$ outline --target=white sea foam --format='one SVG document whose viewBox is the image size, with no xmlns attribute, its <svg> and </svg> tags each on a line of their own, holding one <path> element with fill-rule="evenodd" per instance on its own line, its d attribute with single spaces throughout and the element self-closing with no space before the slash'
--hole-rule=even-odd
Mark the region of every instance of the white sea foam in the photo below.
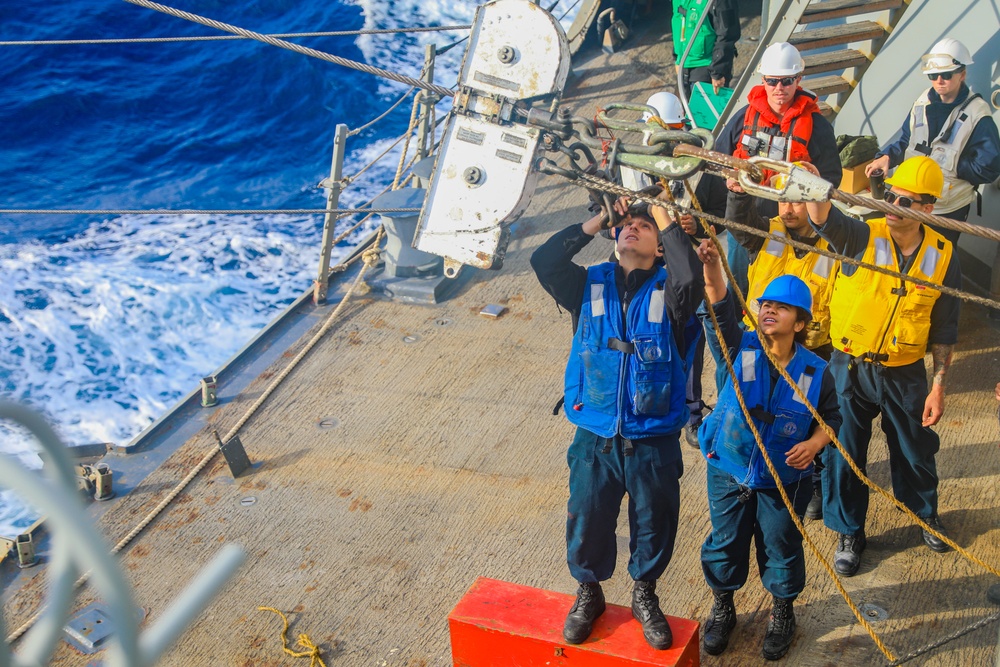
<svg viewBox="0 0 1000 667">
<path fill-rule="evenodd" d="M 0 310 L 8 321 L 0 325 L 0 370 L 5 396 L 43 411 L 67 445 L 128 441 L 219 366 L 309 285 L 317 260 L 319 233 L 315 218 L 229 216 L 216 221 L 204 216 L 171 216 L 158 219 L 125 216 L 90 228 L 85 233 L 61 243 L 0 246 Z M 4 425 L 0 429 L 0 452 L 15 456 L 31 468 L 40 464 L 29 436 Z M 0 535 L 13 535 L 34 519 L 6 494 L 0 496 Z"/>
<path fill-rule="evenodd" d="M 0 246 L 0 391 L 5 398 L 21 401 L 45 413 L 67 445 L 128 441 L 190 391 L 272 319 L 276 313 L 309 286 L 317 262 L 321 223 L 318 217 L 168 216 L 158 218 L 125 216 L 96 225 L 65 241 L 51 244 L 34 243 Z M 416 0 L 355 0 L 364 12 L 366 28 L 469 24 L 478 3 Z M 426 43 L 442 47 L 466 36 L 464 31 L 360 36 L 356 42 L 370 64 L 414 77 L 419 77 Z M 341 198 L 341 206 L 353 206 L 374 196 L 393 180 L 402 145 L 359 178 Z M 13 456 L 32 469 L 41 465 L 30 437 L 19 429 L 0 424 L 0 453 Z M 0 535 L 13 537 L 37 517 L 9 492 L 0 491 Z M 343 173 L 353 175 L 387 148 L 392 139 L 380 139 L 350 150 Z M 435 82 L 453 86 L 466 46 L 461 44 L 436 58 Z M 379 97 L 392 100 L 407 88 L 401 84 L 373 78 Z M 360 238 L 377 224 L 373 219 L 353 238 Z M 359 127 L 368 117 L 343 119 Z M 438 109 L 445 114 L 451 102 L 443 99 Z M 370 118 L 383 111 L 372 106 Z M 346 249 L 336 248 L 335 261 Z M 568 27 L 573 12 L 562 20 Z"/>
</svg>

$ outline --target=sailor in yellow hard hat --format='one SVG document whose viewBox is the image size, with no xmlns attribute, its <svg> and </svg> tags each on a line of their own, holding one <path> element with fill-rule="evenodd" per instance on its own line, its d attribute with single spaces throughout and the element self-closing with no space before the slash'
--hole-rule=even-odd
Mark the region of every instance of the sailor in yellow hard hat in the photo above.
<svg viewBox="0 0 1000 667">
<path fill-rule="evenodd" d="M 933 210 L 934 215 L 963 221 L 967 220 L 973 201 L 977 200 L 977 186 L 995 181 L 1000 175 L 1000 137 L 988 103 L 966 85 L 967 67 L 973 64 L 972 56 L 964 44 L 954 38 L 945 38 L 936 43 L 922 59 L 922 71 L 932 83 L 916 100 L 902 126 L 898 139 L 884 147 L 866 169 L 868 175 L 877 168 L 887 173 L 905 159 L 923 155 L 933 158 L 943 170 L 944 186 Z M 956 244 L 960 233 L 953 230 L 934 229 Z"/>
<path fill-rule="evenodd" d="M 829 365 L 837 384 L 843 422 L 838 436 L 850 456 L 864 469 L 874 418 L 880 414 L 890 454 L 892 486 L 896 497 L 938 532 L 944 532 L 938 519 L 938 478 L 935 461 L 940 439 L 931 428 L 943 415 L 946 374 L 958 331 L 959 300 L 937 290 L 866 269 L 843 264 L 835 285 L 831 305 L 831 339 L 835 348 Z M 807 205 L 810 220 L 835 251 L 890 270 L 956 289 L 961 287 L 961 271 L 951 241 L 915 219 L 891 215 L 863 222 L 850 218 L 828 203 Z M 839 534 L 834 567 L 844 576 L 856 574 L 866 542 L 865 527 L 869 491 L 837 452 L 827 454 L 824 478 L 824 523 Z M 930 213 L 944 186 L 944 177 L 938 164 L 927 156 L 906 159 L 887 182 L 886 201 L 906 209 Z M 923 540 L 934 552 L 948 551 L 948 545 L 925 530 Z M 929 347 L 933 357 L 933 384 L 928 392 L 924 356 Z"/>
</svg>

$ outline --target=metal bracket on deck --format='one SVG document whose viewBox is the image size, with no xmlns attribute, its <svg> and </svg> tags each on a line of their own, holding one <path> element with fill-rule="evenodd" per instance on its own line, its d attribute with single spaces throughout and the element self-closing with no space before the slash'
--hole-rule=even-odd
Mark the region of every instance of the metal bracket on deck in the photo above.
<svg viewBox="0 0 1000 667">
<path fill-rule="evenodd" d="M 112 487 L 113 473 L 109 465 L 105 463 L 99 463 L 95 466 L 80 464 L 75 464 L 78 488 L 89 496 L 93 496 L 95 500 L 102 501 L 112 498 L 115 494 Z"/>
<path fill-rule="evenodd" d="M 252 466 L 244 447 L 241 442 L 238 436 L 234 436 L 228 441 L 223 443 L 217 431 L 213 432 L 232 474 L 236 479 Z"/>
</svg>

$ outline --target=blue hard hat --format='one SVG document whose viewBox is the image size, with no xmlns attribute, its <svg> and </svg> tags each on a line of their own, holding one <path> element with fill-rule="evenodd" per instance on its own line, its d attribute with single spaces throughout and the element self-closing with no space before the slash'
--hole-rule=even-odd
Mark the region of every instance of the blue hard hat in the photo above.
<svg viewBox="0 0 1000 667">
<path fill-rule="evenodd" d="M 795 275 L 783 275 L 772 280 L 758 299 L 758 304 L 764 301 L 773 301 L 804 309 L 812 318 L 812 294 L 806 283 Z"/>
</svg>

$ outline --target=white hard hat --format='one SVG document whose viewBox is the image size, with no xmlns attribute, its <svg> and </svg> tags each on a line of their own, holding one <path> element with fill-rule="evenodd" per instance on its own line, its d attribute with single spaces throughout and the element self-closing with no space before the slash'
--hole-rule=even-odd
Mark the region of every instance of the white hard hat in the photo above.
<svg viewBox="0 0 1000 667">
<path fill-rule="evenodd" d="M 683 107 L 678 97 L 671 93 L 666 91 L 661 91 L 650 96 L 645 104 L 657 110 L 656 115 L 664 122 L 668 124 L 673 124 L 685 122 Z M 648 112 L 644 112 L 642 116 L 642 121 L 648 121 L 652 115 Z"/>
<path fill-rule="evenodd" d="M 927 55 L 922 56 L 922 70 L 924 74 L 950 72 L 973 63 L 971 54 L 964 44 L 953 38 L 945 38 L 936 43 Z"/>
<path fill-rule="evenodd" d="M 798 50 L 788 42 L 781 42 L 770 45 L 764 52 L 758 66 L 758 72 L 764 76 L 797 76 L 803 72 L 805 64 Z"/>
</svg>

